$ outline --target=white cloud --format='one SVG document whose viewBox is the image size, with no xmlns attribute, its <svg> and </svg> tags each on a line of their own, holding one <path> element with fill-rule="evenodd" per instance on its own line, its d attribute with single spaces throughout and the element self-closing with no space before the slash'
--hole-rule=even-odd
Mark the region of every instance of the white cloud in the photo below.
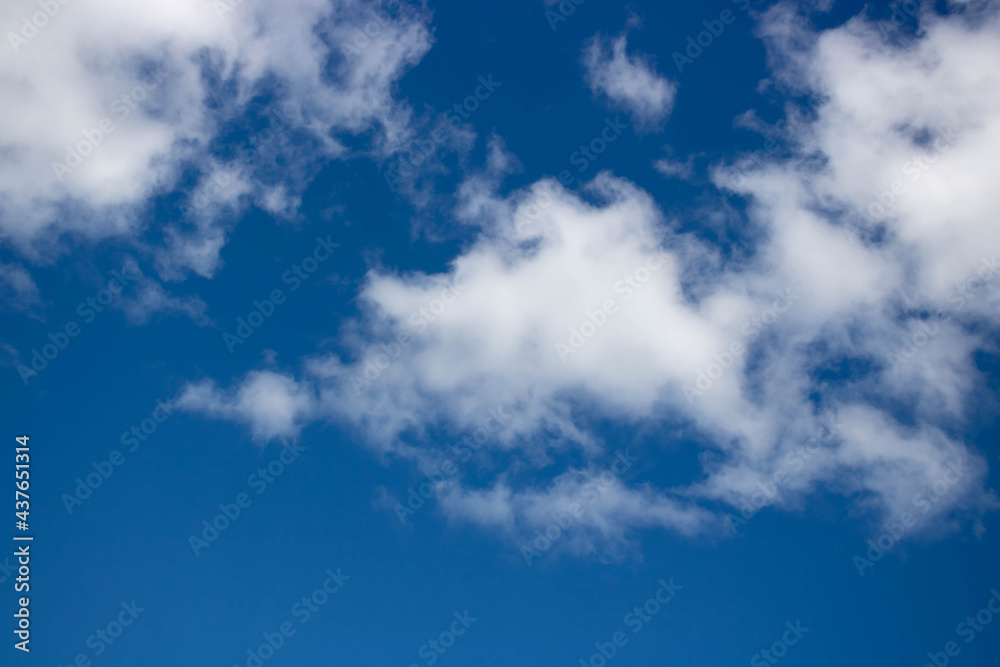
<svg viewBox="0 0 1000 667">
<path fill-rule="evenodd" d="M 654 162 L 654 168 L 667 178 L 676 178 L 684 180 L 689 180 L 694 176 L 693 161 L 693 157 L 690 157 L 685 161 L 674 160 L 669 158 L 663 158 L 659 159 Z"/>
<path fill-rule="evenodd" d="M 310 387 L 306 384 L 299 384 L 291 377 L 268 371 L 250 373 L 237 391 L 227 393 L 218 391 L 210 380 L 190 386 L 174 401 L 177 407 L 202 413 L 212 418 L 227 419 L 250 424 L 254 439 L 263 442 L 278 438 L 289 439 L 297 437 L 305 419 L 311 416 L 314 406 Z"/>
<path fill-rule="evenodd" d="M 813 118 L 791 114 L 783 135 L 792 157 L 716 167 L 714 182 L 749 199 L 746 245 L 730 256 L 665 220 L 653 198 L 628 181 L 603 172 L 579 196 L 548 180 L 505 196 L 497 194 L 498 177 L 470 179 L 460 190 L 457 213 L 483 230 L 441 275 L 371 272 L 360 296 L 368 314 L 352 328 L 342 354 L 320 354 L 305 361 L 300 380 L 274 375 L 281 399 L 260 417 L 237 397 L 259 385 L 263 373 L 252 373 L 227 394 L 203 382 L 186 391 L 188 406 L 251 423 L 255 434 L 296 432 L 305 418 L 353 422 L 378 449 L 423 462 L 447 456 L 450 448 L 437 433 L 474 430 L 488 410 L 502 403 L 512 416 L 476 461 L 493 475 L 485 481 L 464 471 L 442 487 L 442 507 L 448 516 L 502 529 L 522 538 L 547 524 L 550 511 L 574 500 L 583 481 L 607 463 L 612 449 L 591 427 L 605 419 L 623 428 L 659 428 L 703 444 L 701 473 L 676 488 L 658 489 L 618 480 L 566 543 L 573 551 L 613 550 L 632 528 L 659 524 L 686 533 L 718 527 L 707 508 L 721 502 L 739 508 L 744 499 L 777 481 L 764 504 L 799 505 L 815 490 L 844 493 L 882 517 L 913 509 L 914 496 L 939 481 L 958 460 L 969 469 L 935 509 L 939 519 L 978 513 L 998 503 L 983 483 L 987 463 L 961 439 L 969 402 L 983 384 L 971 355 L 990 346 L 1000 320 L 990 302 L 1000 294 L 998 195 L 992 168 L 1000 143 L 1000 33 L 995 13 L 975 26 L 958 17 L 925 19 L 922 35 L 912 43 L 892 46 L 862 19 L 818 34 L 785 6 L 765 15 L 762 32 L 776 67 L 773 85 L 820 94 Z M 844 232 L 855 211 L 877 211 L 880 198 L 885 211 L 869 222 L 860 239 Z M 647 444 L 644 456 L 666 457 Z"/>
<path fill-rule="evenodd" d="M 13 263 L 9 264 L 0 262 L 0 294 L 4 306 L 23 311 L 29 311 L 41 304 L 38 289 L 28 270 L 21 263 Z"/>
<path fill-rule="evenodd" d="M 195 197 L 217 176 L 218 166 L 207 156 L 219 131 L 246 117 L 256 93 L 273 93 L 288 110 L 286 132 L 302 136 L 252 145 L 255 162 L 236 186 L 218 194 L 211 214 L 197 217 L 188 228 L 169 229 L 164 270 L 173 278 L 189 269 L 208 276 L 218 267 L 218 253 L 231 224 L 221 208 L 254 201 L 273 213 L 286 214 L 298 196 L 279 187 L 302 188 L 318 156 L 337 156 L 346 152 L 337 135 L 374 131 L 374 150 L 391 152 L 408 135 L 408 107 L 393 100 L 393 87 L 401 74 L 427 51 L 431 40 L 423 10 L 404 3 L 389 12 L 379 4 L 347 0 L 295 0 L 278 4 L 255 0 L 236 3 L 187 0 L 145 6 L 119 0 L 96 0 L 92 2 L 50 3 L 54 15 L 47 19 L 36 4 L 5 3 L 0 11 L 6 54 L 0 60 L 0 95 L 5 101 L 5 121 L 0 128 L 0 229 L 21 252 L 36 258 L 57 253 L 59 236 L 67 231 L 90 240 L 141 232 L 143 207 L 150 195 L 175 188 L 182 168 L 192 166 L 205 172 Z M 291 185 L 280 181 L 279 171 L 266 167 L 275 151 L 292 151 L 308 137 L 313 160 L 292 160 Z"/>
<path fill-rule="evenodd" d="M 198 325 L 206 325 L 209 321 L 205 314 L 208 306 L 199 298 L 194 296 L 188 297 L 179 297 L 171 295 L 158 283 L 151 279 L 144 279 L 135 288 L 136 294 L 130 294 L 123 297 L 121 306 L 128 323 L 134 325 L 143 325 L 150 321 L 153 315 L 160 312 L 177 312 L 185 315 Z"/>
<path fill-rule="evenodd" d="M 677 88 L 677 84 L 659 75 L 648 57 L 627 54 L 627 36 L 621 35 L 608 42 L 599 34 L 593 37 L 584 50 L 583 61 L 586 70 L 585 77 L 588 85 L 595 94 L 606 96 L 615 107 L 628 111 L 639 128 L 648 130 L 660 128 L 672 111 Z"/>
</svg>

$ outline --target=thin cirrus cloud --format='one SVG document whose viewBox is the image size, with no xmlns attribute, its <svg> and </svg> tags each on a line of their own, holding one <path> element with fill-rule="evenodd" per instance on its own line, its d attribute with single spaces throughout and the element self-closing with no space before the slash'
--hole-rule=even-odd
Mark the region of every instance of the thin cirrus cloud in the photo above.
<svg viewBox="0 0 1000 667">
<path fill-rule="evenodd" d="M 609 41 L 598 33 L 589 42 L 583 51 L 583 64 L 585 68 L 585 80 L 595 95 L 606 98 L 613 107 L 623 109 L 629 113 L 637 127 L 643 130 L 657 130 L 664 124 L 672 111 L 677 91 L 677 84 L 659 75 L 648 57 L 627 52 L 627 35 L 621 35 Z"/>
<path fill-rule="evenodd" d="M 595 419 L 630 426 L 669 425 L 701 448 L 702 470 L 682 485 L 662 489 L 616 477 L 588 509 L 579 534 L 558 546 L 577 553 L 615 553 L 634 529 L 659 525 L 687 535 L 719 531 L 722 516 L 772 484 L 781 487 L 765 503 L 799 507 L 818 491 L 844 494 L 883 519 L 911 509 L 913 495 L 944 478 L 958 461 L 967 471 L 934 509 L 936 530 L 963 526 L 998 503 L 984 483 L 987 462 L 962 440 L 983 381 L 973 354 L 991 347 L 999 321 L 991 302 L 1000 294 L 1000 233 L 994 163 L 1000 146 L 1000 76 L 990 64 L 1000 60 L 1000 24 L 996 15 L 923 16 L 920 36 L 891 41 L 862 16 L 830 30 L 815 31 L 792 5 L 779 4 L 761 16 L 758 31 L 768 49 L 776 92 L 818 94 L 811 114 L 791 113 L 781 132 L 789 153 L 755 162 L 735 158 L 710 170 L 720 197 L 738 194 L 748 201 L 744 247 L 734 254 L 682 230 L 647 192 L 624 178 L 601 172 L 580 195 L 547 180 L 501 195 L 502 172 L 465 181 L 455 210 L 482 230 L 441 275 L 370 272 L 360 295 L 368 314 L 355 324 L 376 342 L 368 346 L 345 336 L 342 354 L 319 353 L 303 360 L 299 371 L 254 371 L 227 390 L 206 379 L 189 385 L 177 399 L 185 409 L 248 424 L 258 438 L 294 438 L 310 421 L 327 420 L 357 426 L 375 449 L 411 459 L 426 472 L 451 457 L 450 440 L 433 433 L 470 433 L 500 404 L 510 418 L 477 455 L 486 479 L 463 471 L 440 484 L 441 508 L 448 516 L 523 538 L 544 527 L 613 461 L 615 453 L 594 427 Z M 639 456 L 667 457 L 647 443 Z"/>
</svg>

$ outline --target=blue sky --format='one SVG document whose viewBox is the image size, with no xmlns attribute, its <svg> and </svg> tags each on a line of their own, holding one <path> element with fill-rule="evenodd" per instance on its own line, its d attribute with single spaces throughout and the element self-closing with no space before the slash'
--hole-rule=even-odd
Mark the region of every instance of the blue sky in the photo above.
<svg viewBox="0 0 1000 667">
<path fill-rule="evenodd" d="M 15 648 L 15 541 L 0 555 L 0 602 L 8 624 L 1 665 L 692 665 L 995 665 L 1000 652 L 997 515 L 1000 198 L 994 184 L 1000 144 L 1000 7 L 994 2 L 807 2 L 611 3 L 534 0 L 511 3 L 187 0 L 157 7 L 105 0 L 87 3 L 13 2 L 1 10 L 0 91 L 6 121 L 0 129 L 0 355 L 4 437 L 31 436 L 30 654 Z"/>
</svg>

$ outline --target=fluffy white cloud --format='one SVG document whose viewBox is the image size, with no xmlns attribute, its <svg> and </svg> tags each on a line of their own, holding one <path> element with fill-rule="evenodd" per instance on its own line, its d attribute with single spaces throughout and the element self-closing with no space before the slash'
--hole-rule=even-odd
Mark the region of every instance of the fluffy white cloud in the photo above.
<svg viewBox="0 0 1000 667">
<path fill-rule="evenodd" d="M 254 439 L 263 442 L 278 438 L 289 439 L 297 437 L 306 418 L 313 412 L 314 402 L 311 397 L 312 389 L 306 384 L 299 384 L 291 377 L 271 372 L 253 372 L 248 375 L 238 390 L 229 393 L 218 391 L 210 380 L 188 387 L 174 402 L 177 407 L 200 412 L 214 418 L 229 419 L 251 425 Z"/>
<path fill-rule="evenodd" d="M 285 111 L 278 141 L 257 132 L 235 163 L 255 163 L 234 186 L 212 193 L 212 204 L 183 227 L 167 230 L 168 251 L 161 261 L 167 276 L 177 277 L 189 269 L 208 276 L 215 270 L 227 229 L 222 207 L 250 199 L 279 214 L 295 206 L 297 189 L 310 175 L 293 171 L 293 183 L 285 185 L 267 165 L 272 154 L 309 142 L 311 155 L 338 156 L 346 150 L 336 136 L 375 130 L 375 150 L 391 151 L 407 136 L 409 109 L 393 100 L 393 87 L 400 75 L 426 52 L 431 43 L 423 9 L 399 2 L 373 3 L 350 0 L 295 0 L 278 4 L 257 0 L 207 2 L 196 0 L 144 5 L 117 0 L 4 4 L 0 11 L 6 54 L 0 61 L 0 95 L 5 101 L 5 121 L 0 128 L 0 229 L 24 254 L 51 255 L 61 234 L 69 232 L 91 239 L 138 232 L 142 209 L 151 195 L 173 189 L 183 168 L 193 167 L 206 177 L 195 197 L 218 178 L 218 165 L 208 156 L 218 131 L 239 123 L 252 109 L 255 95 L 273 95 Z"/>
<path fill-rule="evenodd" d="M 475 433 L 489 411 L 502 404 L 510 415 L 494 436 L 478 446 L 473 462 L 437 486 L 447 515 L 508 531 L 522 540 L 551 523 L 551 514 L 582 500 L 586 483 L 612 463 L 614 445 L 601 439 L 593 424 L 607 420 L 623 429 L 666 427 L 702 444 L 702 472 L 677 488 L 657 489 L 615 477 L 562 544 L 573 551 L 610 550 L 634 527 L 657 525 L 688 533 L 720 527 L 710 508 L 800 504 L 814 490 L 844 493 L 883 517 L 914 510 L 917 496 L 947 480 L 947 492 L 932 510 L 940 518 L 978 513 L 998 503 L 983 483 L 986 461 L 961 440 L 969 401 L 983 382 L 972 360 L 1000 323 L 991 302 L 1000 292 L 998 196 L 989 166 L 1000 149 L 1000 76 L 991 65 L 1000 57 L 1000 25 L 994 12 L 972 23 L 961 16 L 925 18 L 920 38 L 892 44 L 861 18 L 819 34 L 786 5 L 765 14 L 761 29 L 775 67 L 774 85 L 817 95 L 814 116 L 791 113 L 781 132 L 792 157 L 717 166 L 713 177 L 719 188 L 747 197 L 749 230 L 737 252 L 725 253 L 664 219 L 654 199 L 627 180 L 600 173 L 580 196 L 548 180 L 507 195 L 498 194 L 499 173 L 466 181 L 455 210 L 483 230 L 442 275 L 401 275 L 373 270 L 361 294 L 369 315 L 344 337 L 344 354 L 320 354 L 305 361 L 300 380 L 270 372 L 252 374 L 228 394 L 202 382 L 185 393 L 187 406 L 249 421 L 256 434 L 293 431 L 309 416 L 355 423 L 380 450 L 413 459 L 427 472 L 454 455 L 453 434 Z M 236 398 L 266 378 L 277 399 L 260 418 Z M 642 456 L 666 457 L 647 444 Z"/>
<path fill-rule="evenodd" d="M 587 84 L 596 94 L 606 96 L 613 105 L 629 112 L 637 126 L 642 129 L 657 129 L 664 123 L 672 111 L 677 88 L 675 83 L 659 75 L 647 57 L 635 54 L 630 56 L 627 52 L 627 36 L 621 35 L 608 42 L 599 33 L 591 39 L 584 51 L 583 60 Z"/>
</svg>

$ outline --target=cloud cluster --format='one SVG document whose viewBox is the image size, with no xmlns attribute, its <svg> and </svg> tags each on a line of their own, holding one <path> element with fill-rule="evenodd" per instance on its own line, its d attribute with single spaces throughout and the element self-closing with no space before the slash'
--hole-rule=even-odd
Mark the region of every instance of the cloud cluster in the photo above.
<svg viewBox="0 0 1000 667">
<path fill-rule="evenodd" d="M 669 490 L 617 480 L 565 547 L 584 552 L 622 541 L 630 528 L 660 524 L 685 534 L 718 529 L 716 508 L 737 507 L 763 488 L 775 488 L 764 504 L 797 505 L 817 490 L 842 493 L 880 517 L 899 513 L 959 459 L 972 470 L 935 510 L 941 519 L 984 511 L 997 503 L 983 484 L 986 462 L 961 440 L 983 381 L 972 356 L 978 351 L 997 352 L 990 340 L 1000 322 L 991 302 L 1000 292 L 999 194 L 992 181 L 1000 136 L 1000 26 L 995 11 L 968 21 L 961 11 L 948 17 L 923 16 L 920 36 L 891 42 L 862 17 L 819 33 L 793 7 L 781 4 L 762 17 L 759 32 L 768 47 L 777 91 L 815 96 L 812 114 L 790 113 L 781 133 L 791 157 L 717 165 L 712 172 L 721 197 L 738 195 L 747 201 L 747 227 L 738 245 L 727 249 L 679 230 L 648 193 L 624 179 L 602 172 L 579 194 L 546 180 L 512 193 L 499 193 L 499 176 L 469 180 L 460 190 L 456 211 L 482 230 L 441 275 L 371 272 L 361 294 L 368 316 L 355 324 L 373 343 L 344 335 L 342 352 L 306 358 L 299 379 L 269 371 L 254 372 L 228 391 L 206 381 L 189 386 L 178 400 L 189 409 L 249 423 L 257 437 L 294 437 L 311 418 L 354 423 L 379 450 L 422 461 L 442 455 L 450 434 L 472 428 L 499 402 L 513 416 L 475 462 L 486 478 L 466 470 L 442 489 L 442 505 L 449 516 L 527 536 L 551 523 L 551 514 L 579 500 L 580 487 L 608 462 L 616 445 L 600 435 L 599 424 L 646 431 L 659 428 L 698 444 L 702 471 Z M 643 455 L 666 460 L 675 444 L 669 436 L 645 446 Z M 446 301 L 443 290 L 461 284 L 461 295 Z M 621 43 L 608 62 L 628 62 Z"/>
<path fill-rule="evenodd" d="M 217 176 L 216 139 L 221 132 L 237 130 L 253 116 L 257 96 L 268 96 L 285 109 L 283 139 L 271 142 L 252 130 L 250 148 L 235 157 L 244 175 L 239 185 L 216 197 L 218 205 L 251 201 L 279 215 L 295 208 L 298 193 L 311 174 L 289 169 L 291 183 L 281 181 L 268 166 L 276 151 L 290 152 L 307 142 L 310 155 L 339 156 L 347 150 L 338 137 L 373 131 L 373 151 L 392 151 L 408 134 L 409 108 L 393 99 L 393 87 L 401 74 L 427 51 L 431 40 L 423 9 L 400 1 L 298 0 L 278 4 L 256 0 L 187 0 L 145 6 L 118 0 L 52 2 L 6 3 L 0 11 L 6 53 L 0 60 L 0 95 L 5 101 L 5 121 L 0 130 L 0 230 L 22 253 L 37 258 L 52 257 L 65 233 L 92 240 L 112 236 L 134 236 L 143 230 L 142 212 L 152 196 L 173 191 L 188 173 L 209 183 Z M 180 277 L 188 270 L 211 276 L 227 231 L 224 206 L 216 205 L 167 230 L 161 268 L 167 277 Z"/>
<path fill-rule="evenodd" d="M 609 41 L 598 34 L 593 37 L 584 50 L 583 58 L 586 82 L 595 94 L 604 96 L 616 107 L 628 111 L 637 127 L 648 130 L 660 128 L 672 112 L 678 84 L 659 75 L 648 57 L 627 54 L 627 38 L 624 34 Z"/>
</svg>

